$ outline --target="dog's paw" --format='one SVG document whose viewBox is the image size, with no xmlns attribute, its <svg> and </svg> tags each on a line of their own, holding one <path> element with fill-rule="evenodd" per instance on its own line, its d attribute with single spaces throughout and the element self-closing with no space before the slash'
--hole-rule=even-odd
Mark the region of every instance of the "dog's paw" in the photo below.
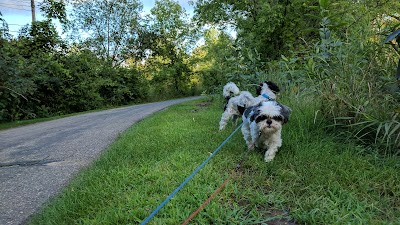
<svg viewBox="0 0 400 225">
<path fill-rule="evenodd" d="M 277 148 L 271 148 L 265 152 L 264 158 L 265 162 L 271 162 L 274 158 L 278 150 Z"/>
<path fill-rule="evenodd" d="M 264 162 L 271 162 L 274 158 L 274 156 L 265 156 L 264 160 L 266 161 Z"/>
</svg>

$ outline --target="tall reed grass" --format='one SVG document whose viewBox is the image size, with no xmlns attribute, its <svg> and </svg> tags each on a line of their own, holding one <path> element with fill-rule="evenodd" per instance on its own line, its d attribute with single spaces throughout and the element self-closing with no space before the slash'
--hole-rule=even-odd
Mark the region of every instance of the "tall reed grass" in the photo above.
<svg viewBox="0 0 400 225">
<path fill-rule="evenodd" d="M 400 84 L 395 78 L 396 61 L 397 57 L 388 47 L 383 45 L 372 31 L 366 32 L 358 37 L 353 36 L 344 41 L 336 39 L 331 43 L 328 53 L 329 57 L 321 54 L 318 44 L 311 50 L 293 55 L 289 57 L 282 56 L 282 60 L 268 63 L 268 73 L 261 79 L 270 78 L 287 84 L 287 88 L 306 93 L 313 93 L 315 100 L 321 102 L 319 113 L 331 124 L 327 128 L 347 139 L 355 139 L 364 145 L 383 154 L 400 154 Z"/>
</svg>

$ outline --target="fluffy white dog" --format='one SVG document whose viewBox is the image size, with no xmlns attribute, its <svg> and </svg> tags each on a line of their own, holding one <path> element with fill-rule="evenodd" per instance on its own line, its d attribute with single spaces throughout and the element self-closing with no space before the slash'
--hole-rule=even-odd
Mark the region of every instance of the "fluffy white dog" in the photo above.
<svg viewBox="0 0 400 225">
<path fill-rule="evenodd" d="M 240 91 L 236 84 L 233 82 L 229 82 L 224 86 L 223 91 L 223 95 L 227 102 L 230 98 L 236 96 L 240 94 Z"/>
<path fill-rule="evenodd" d="M 223 114 L 219 123 L 219 130 L 223 130 L 231 118 L 235 123 L 237 120 L 237 118 L 241 116 L 246 108 L 257 104 L 264 101 L 276 100 L 276 94 L 280 91 L 278 86 L 274 83 L 270 81 L 266 81 L 257 85 L 256 91 L 257 97 L 253 97 L 251 93 L 247 91 L 240 91 L 236 84 L 232 82 L 226 84 L 223 89 L 223 96 L 225 97 L 226 101 Z M 236 94 L 238 96 L 231 97 Z"/>
<path fill-rule="evenodd" d="M 241 130 L 247 145 L 248 145 L 249 149 L 253 144 L 261 148 L 266 150 L 264 160 L 267 162 L 272 161 L 279 147 L 281 147 L 282 143 L 281 133 L 282 125 L 288 122 L 290 114 L 292 110 L 287 106 L 280 104 L 275 101 L 265 101 L 254 106 L 247 108 L 244 113 L 242 117 L 244 122 Z"/>
</svg>

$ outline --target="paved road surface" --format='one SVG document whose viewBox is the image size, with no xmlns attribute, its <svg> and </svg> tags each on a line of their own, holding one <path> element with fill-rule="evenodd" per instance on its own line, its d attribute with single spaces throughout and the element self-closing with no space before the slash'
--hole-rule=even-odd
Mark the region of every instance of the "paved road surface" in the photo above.
<svg viewBox="0 0 400 225">
<path fill-rule="evenodd" d="M 187 98 L 139 105 L 91 113 L 55 120 L 7 130 L 0 132 L 0 225 L 10 225 L 25 224 L 28 218 L 34 213 L 51 197 L 57 194 L 60 190 L 79 169 L 86 166 L 102 152 L 108 145 L 114 141 L 119 134 L 136 122 L 153 113 L 171 105 L 198 98 L 198 97 Z"/>
</svg>

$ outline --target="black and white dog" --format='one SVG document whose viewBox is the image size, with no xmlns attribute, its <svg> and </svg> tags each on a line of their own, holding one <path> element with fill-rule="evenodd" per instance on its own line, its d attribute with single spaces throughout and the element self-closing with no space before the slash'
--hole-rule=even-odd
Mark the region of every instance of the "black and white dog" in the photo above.
<svg viewBox="0 0 400 225">
<path fill-rule="evenodd" d="M 252 106 L 246 109 L 242 117 L 244 122 L 241 130 L 247 145 L 250 148 L 253 144 L 265 150 L 266 150 L 264 158 L 265 161 L 268 162 L 273 160 L 278 149 L 282 144 L 281 132 L 283 124 L 287 123 L 292 110 L 287 106 L 281 104 L 273 100 L 274 101 L 264 101 L 254 106 Z"/>
<path fill-rule="evenodd" d="M 231 118 L 236 123 L 237 118 L 243 115 L 245 109 L 251 106 L 259 104 L 260 102 L 274 100 L 276 99 L 276 94 L 280 91 L 278 86 L 274 83 L 270 81 L 266 81 L 261 83 L 257 86 L 256 91 L 257 97 L 253 97 L 251 93 L 247 91 L 240 91 L 236 84 L 232 82 L 226 84 L 223 89 L 223 96 L 225 97 L 226 101 L 223 114 L 219 123 L 219 130 L 223 130 Z M 233 97 L 233 95 L 237 95 Z"/>
</svg>

